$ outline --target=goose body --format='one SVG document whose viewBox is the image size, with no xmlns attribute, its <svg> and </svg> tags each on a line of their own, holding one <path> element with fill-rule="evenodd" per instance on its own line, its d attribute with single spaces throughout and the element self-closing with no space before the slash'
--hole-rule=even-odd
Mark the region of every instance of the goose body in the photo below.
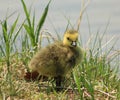
<svg viewBox="0 0 120 100">
<path fill-rule="evenodd" d="M 82 50 L 81 48 L 77 46 L 78 36 L 78 32 L 74 30 L 68 30 L 70 31 L 66 31 L 64 35 L 63 41 L 59 42 L 56 42 L 47 46 L 47 47 L 40 49 L 31 60 L 29 64 L 29 68 L 33 71 L 37 71 L 39 74 L 44 76 L 57 78 L 56 81 L 56 86 L 60 86 L 61 82 L 61 78 L 65 76 L 69 71 L 81 62 L 83 55 Z"/>
<path fill-rule="evenodd" d="M 82 56 L 81 52 L 82 52 L 80 48 L 76 47 L 76 48 L 69 47 L 62 44 L 64 43 L 58 42 L 53 44 L 52 44 L 42 49 L 36 53 L 36 54 L 31 61 L 29 65 L 29 66 L 32 71 L 36 71 L 41 75 L 47 76 L 50 77 L 65 76 L 71 69 L 75 67 L 75 65 L 79 64 L 79 63 L 81 60 L 81 56 Z"/>
</svg>

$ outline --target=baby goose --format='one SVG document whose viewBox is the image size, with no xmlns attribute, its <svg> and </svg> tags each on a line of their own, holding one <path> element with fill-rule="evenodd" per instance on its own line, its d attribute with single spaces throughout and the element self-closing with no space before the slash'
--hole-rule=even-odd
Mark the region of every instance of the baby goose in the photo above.
<svg viewBox="0 0 120 100">
<path fill-rule="evenodd" d="M 61 79 L 73 68 L 78 64 L 81 62 L 83 56 L 82 49 L 77 46 L 78 36 L 78 32 L 75 30 L 69 30 L 65 32 L 64 37 L 62 42 L 56 42 L 47 46 L 48 47 L 43 48 L 39 51 L 36 54 L 31 60 L 29 64 L 29 68 L 33 71 L 36 71 L 41 75 L 49 77 L 54 77 L 56 81 L 56 88 L 59 92 L 59 88 L 61 85 Z"/>
</svg>

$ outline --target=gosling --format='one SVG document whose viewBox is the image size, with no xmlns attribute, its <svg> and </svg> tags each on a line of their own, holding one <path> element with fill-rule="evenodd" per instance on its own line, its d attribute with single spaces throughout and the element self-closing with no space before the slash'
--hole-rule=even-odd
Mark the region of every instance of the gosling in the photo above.
<svg viewBox="0 0 120 100">
<path fill-rule="evenodd" d="M 82 49 L 77 46 L 78 38 L 79 33 L 75 30 L 69 30 L 64 33 L 63 41 L 52 43 L 54 44 L 51 44 L 44 48 L 40 49 L 31 60 L 29 64 L 29 68 L 33 71 L 37 71 L 40 75 L 49 77 L 53 77 L 55 79 L 56 83 L 56 90 L 59 91 L 61 86 L 61 82 L 62 80 L 68 72 L 81 62 L 83 55 Z"/>
</svg>

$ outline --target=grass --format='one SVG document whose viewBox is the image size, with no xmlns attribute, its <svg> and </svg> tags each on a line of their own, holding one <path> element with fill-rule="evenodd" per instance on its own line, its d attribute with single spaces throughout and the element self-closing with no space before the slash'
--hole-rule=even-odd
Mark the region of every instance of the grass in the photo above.
<svg viewBox="0 0 120 100">
<path fill-rule="evenodd" d="M 42 16 L 38 22 L 36 29 L 35 26 L 35 11 L 31 22 L 31 19 L 30 12 L 28 12 L 26 5 L 24 1 L 25 0 L 21 0 L 23 7 L 26 17 L 27 22 L 28 23 L 24 24 L 24 27 L 27 32 L 27 33 L 29 36 L 31 44 L 31 46 L 36 48 L 37 50 L 36 46 L 37 48 L 37 45 L 38 41 L 41 28 L 42 27 L 44 23 L 48 12 L 49 6 L 49 5 L 51 1 L 50 0 L 46 7 L 42 15 Z"/>
<path fill-rule="evenodd" d="M 39 40 L 40 31 L 41 33 L 41 28 L 43 25 L 47 16 L 48 11 L 50 2 L 46 6 L 41 18 L 38 22 L 37 27 L 35 27 L 35 14 L 34 14 L 31 22 L 31 19 L 30 12 L 28 12 L 26 5 L 23 0 L 21 0 L 26 17 L 25 22 L 24 22 L 18 27 L 17 28 L 17 23 L 19 19 L 19 17 L 18 16 L 14 22 L 13 22 L 11 26 L 7 25 L 9 18 L 7 18 L 3 21 L 1 21 L 2 33 L 0 33 L 0 39 L 2 40 L 0 43 L 0 95 L 0 99 L 3 100 L 9 99 L 12 100 L 18 99 L 27 100 L 119 100 L 120 98 L 120 81 L 117 75 L 119 67 L 119 59 L 118 55 L 120 54 L 119 50 L 114 51 L 114 46 L 115 44 L 112 45 L 111 40 L 112 42 L 114 37 L 113 37 L 108 41 L 105 43 L 103 43 L 103 39 L 106 33 L 107 29 L 107 27 L 105 28 L 105 32 L 103 32 L 102 36 L 98 31 L 94 37 L 91 35 L 87 44 L 89 45 L 85 48 L 85 49 L 83 62 L 75 68 L 69 77 L 66 77 L 66 79 L 64 83 L 63 83 L 65 87 L 68 87 L 63 91 L 57 94 L 54 90 L 54 88 L 52 92 L 51 90 L 54 83 L 52 79 L 50 82 L 37 82 L 39 81 L 33 82 L 27 82 L 24 80 L 24 76 L 27 69 L 27 65 L 29 61 L 38 48 L 34 49 L 36 47 L 38 47 L 38 42 L 41 41 L 42 43 L 42 35 L 40 39 Z M 18 48 L 16 42 L 19 37 L 22 30 L 27 33 L 22 36 L 22 37 L 20 41 L 20 47 Z M 43 86 L 42 87 L 38 86 L 38 83 Z M 48 37 L 45 38 L 49 41 Z M 55 37 L 49 34 L 49 36 L 50 36 Z M 22 49 L 19 51 L 17 49 Z M 60 38 L 59 35 L 58 38 Z M 32 46 L 32 51 L 31 49 Z"/>
<path fill-rule="evenodd" d="M 9 87 L 10 85 L 9 89 L 11 92 L 12 95 L 14 91 L 13 88 L 13 84 L 11 78 L 10 63 L 10 56 L 13 51 L 13 45 L 16 39 L 16 38 L 18 35 L 20 31 L 21 27 L 15 32 L 16 24 L 17 26 L 18 16 L 17 18 L 14 22 L 9 30 L 8 29 L 7 18 L 5 21 L 1 22 L 3 37 L 3 45 L 0 46 L 1 50 L 1 53 L 5 56 L 5 60 L 7 68 L 6 79 L 8 83 Z M 13 36 L 14 34 L 14 38 Z"/>
</svg>

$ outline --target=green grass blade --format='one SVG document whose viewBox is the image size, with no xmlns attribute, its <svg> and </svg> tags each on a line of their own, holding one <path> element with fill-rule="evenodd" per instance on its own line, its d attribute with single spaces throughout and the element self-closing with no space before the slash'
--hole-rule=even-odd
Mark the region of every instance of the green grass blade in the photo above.
<svg viewBox="0 0 120 100">
<path fill-rule="evenodd" d="M 36 45 L 35 40 L 35 35 L 30 33 L 32 32 L 31 31 L 28 25 L 24 24 L 24 28 L 25 28 L 30 38 L 32 46 L 34 47 Z"/>
<path fill-rule="evenodd" d="M 32 28 L 30 19 L 30 15 L 28 11 L 25 3 L 24 0 L 21 0 L 25 14 L 26 14 L 27 21 L 30 27 L 30 30 Z"/>
<path fill-rule="evenodd" d="M 2 54 L 3 54 L 4 57 L 5 55 L 5 53 L 1 45 L 0 44 L 0 49 Z"/>
<path fill-rule="evenodd" d="M 7 21 L 5 20 L 2 24 L 1 22 L 2 28 L 3 36 L 5 43 L 6 43 L 8 39 L 7 32 Z"/>
<path fill-rule="evenodd" d="M 38 42 L 39 34 L 40 34 L 40 30 L 44 23 L 49 9 L 49 5 L 51 1 L 52 0 L 50 0 L 45 9 L 43 13 L 41 18 L 40 19 L 36 29 L 36 33 L 35 31 L 36 35 L 36 44 Z"/>
<path fill-rule="evenodd" d="M 81 82 L 77 71 L 75 69 L 73 72 L 73 76 L 78 89 L 80 95 L 80 99 L 83 100 L 83 94 L 82 96 L 83 92 L 81 89 Z"/>
<path fill-rule="evenodd" d="M 37 43 L 36 44 L 35 38 L 34 29 L 35 21 L 34 23 L 35 19 L 35 14 L 33 17 L 33 22 L 31 22 L 30 17 L 30 13 L 28 11 L 25 3 L 24 0 L 21 0 L 23 7 L 26 17 L 26 18 L 28 25 L 26 23 L 24 26 L 25 30 L 26 30 L 29 37 L 30 37 L 30 41 L 33 47 L 35 47 Z"/>
<path fill-rule="evenodd" d="M 35 25 L 35 10 L 34 12 L 33 18 L 32 21 L 32 25 L 33 31 L 34 33 Z"/>
<path fill-rule="evenodd" d="M 94 90 L 92 85 L 91 82 L 90 82 L 86 79 L 84 79 L 86 84 L 86 87 L 89 92 L 91 96 L 92 100 L 94 100 Z"/>
<path fill-rule="evenodd" d="M 7 62 L 7 66 L 11 65 L 10 64 L 9 60 L 10 52 L 10 43 L 8 42 L 10 42 L 7 31 L 7 20 L 5 20 L 2 24 L 1 22 L 2 27 L 3 35 L 5 46 L 5 53 L 7 61 L 5 62 Z"/>
<path fill-rule="evenodd" d="M 17 37 L 23 26 L 24 22 L 23 23 L 18 30 L 15 35 L 12 41 L 12 45 L 14 43 Z"/>
<path fill-rule="evenodd" d="M 9 39 L 11 40 L 13 34 L 17 24 L 19 17 L 17 17 L 17 18 L 11 27 L 10 31 L 8 35 Z"/>
</svg>

